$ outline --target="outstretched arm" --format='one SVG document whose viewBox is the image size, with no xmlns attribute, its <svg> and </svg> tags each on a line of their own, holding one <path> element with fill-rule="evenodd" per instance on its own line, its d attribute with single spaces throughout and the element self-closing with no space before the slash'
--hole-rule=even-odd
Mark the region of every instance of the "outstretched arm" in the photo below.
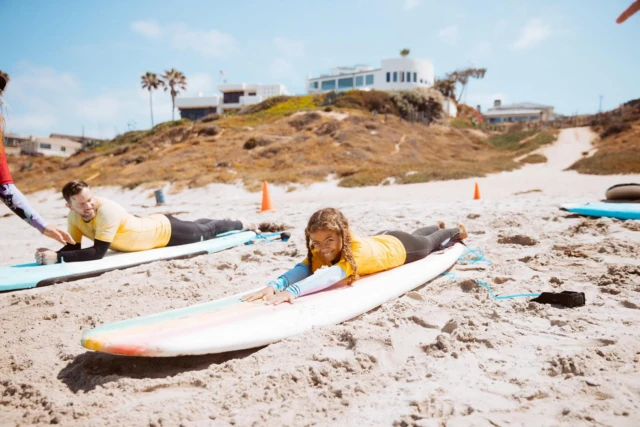
<svg viewBox="0 0 640 427">
<path fill-rule="evenodd" d="M 295 284 L 288 286 L 284 291 L 279 292 L 272 296 L 267 296 L 267 304 L 277 305 L 283 302 L 293 302 L 294 299 L 300 296 L 320 291 L 329 287 L 339 282 L 347 277 L 346 273 L 339 265 L 335 265 L 326 269 L 317 270 L 313 275 Z"/>
<path fill-rule="evenodd" d="M 106 254 L 111 244 L 110 242 L 106 242 L 96 239 L 93 246 L 85 249 L 80 249 L 80 244 L 74 245 L 68 245 L 61 249 L 57 254 L 57 263 L 64 259 L 64 262 L 75 262 L 88 261 L 102 259 Z"/>
<path fill-rule="evenodd" d="M 0 198 L 7 207 L 20 217 L 47 237 L 57 241 L 62 244 L 71 244 L 75 242 L 68 233 L 51 224 L 47 224 L 29 204 L 26 198 L 13 183 L 0 184 Z"/>
<path fill-rule="evenodd" d="M 47 224 L 29 204 L 26 198 L 13 183 L 0 185 L 0 198 L 8 208 L 34 228 L 43 233 L 47 225 Z"/>
<path fill-rule="evenodd" d="M 298 263 L 290 270 L 279 277 L 275 280 L 270 281 L 266 287 L 258 291 L 245 296 L 241 299 L 244 301 L 252 301 L 257 300 L 274 295 L 275 293 L 283 290 L 287 287 L 300 281 L 310 276 L 311 272 L 307 264 L 302 263 Z"/>
<path fill-rule="evenodd" d="M 333 266 L 325 269 L 318 270 L 312 275 L 303 280 L 291 285 L 284 289 L 284 291 L 292 294 L 296 298 L 308 294 L 320 291 L 333 285 L 346 278 L 347 276 L 346 272 L 338 265 Z"/>
<path fill-rule="evenodd" d="M 107 252 L 111 243 L 102 241 L 96 239 L 93 246 L 85 249 L 81 249 L 81 244 L 67 245 L 57 252 L 55 252 L 45 248 L 39 248 L 36 252 L 36 262 L 39 264 L 45 265 L 58 263 L 62 261 L 67 262 L 76 262 L 97 260 L 103 258 Z"/>
</svg>

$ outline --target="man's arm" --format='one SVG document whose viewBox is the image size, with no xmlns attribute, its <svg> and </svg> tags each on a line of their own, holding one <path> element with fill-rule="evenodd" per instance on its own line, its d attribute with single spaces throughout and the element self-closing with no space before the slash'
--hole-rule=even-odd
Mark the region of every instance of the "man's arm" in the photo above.
<svg viewBox="0 0 640 427">
<path fill-rule="evenodd" d="M 80 244 L 72 245 L 67 245 L 57 253 L 58 258 L 58 262 L 64 261 L 65 263 L 70 262 L 74 262 L 89 261 L 101 259 L 105 256 L 111 244 L 110 242 L 106 242 L 96 239 L 94 241 L 94 246 L 84 249 L 80 249 Z"/>
</svg>

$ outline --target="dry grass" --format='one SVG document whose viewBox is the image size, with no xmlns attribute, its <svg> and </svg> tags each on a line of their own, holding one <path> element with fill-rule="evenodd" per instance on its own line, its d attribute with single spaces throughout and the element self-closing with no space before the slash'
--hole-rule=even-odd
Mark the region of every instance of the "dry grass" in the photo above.
<svg viewBox="0 0 640 427">
<path fill-rule="evenodd" d="M 640 174 L 640 99 L 628 103 L 623 115 L 604 121 L 603 125 L 594 129 L 600 133 L 601 139 L 596 145 L 598 149 L 593 156 L 584 158 L 573 164 L 569 169 L 586 174 L 602 175 L 611 174 Z"/>
<path fill-rule="evenodd" d="M 258 191 L 263 180 L 278 184 L 304 185 L 324 180 L 331 174 L 338 175 L 342 186 L 379 185 L 388 178 L 394 178 L 398 184 L 479 176 L 520 167 L 513 159 L 522 154 L 525 147 L 513 150 L 497 149 L 488 137 L 478 134 L 478 130 L 457 129 L 450 126 L 410 123 L 390 114 L 385 123 L 384 116 L 348 109 L 349 117 L 341 121 L 311 112 L 291 116 L 296 111 L 312 111 L 315 105 L 314 96 L 290 98 L 253 114 L 221 118 L 214 123 L 220 132 L 203 131 L 213 123 L 181 121 L 160 124 L 150 131 L 129 132 L 91 151 L 77 154 L 67 159 L 9 157 L 16 180 L 24 191 L 35 191 L 47 188 L 60 189 L 68 180 L 91 178 L 91 185 L 118 185 L 128 188 L 151 187 L 168 182 L 179 188 L 199 187 L 213 182 L 224 183 L 242 182 L 247 189 Z M 530 140 L 527 150 L 538 145 Z"/>
<path fill-rule="evenodd" d="M 548 159 L 545 156 L 541 154 L 531 154 L 519 161 L 522 163 L 533 164 L 546 163 Z"/>
</svg>

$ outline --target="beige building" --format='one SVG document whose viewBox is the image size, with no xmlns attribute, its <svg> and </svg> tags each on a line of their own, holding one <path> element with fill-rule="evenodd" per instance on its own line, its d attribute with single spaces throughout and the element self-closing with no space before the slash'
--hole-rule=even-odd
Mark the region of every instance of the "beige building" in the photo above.
<svg viewBox="0 0 640 427">
<path fill-rule="evenodd" d="M 501 100 L 495 100 L 494 107 L 483 114 L 487 122 L 493 124 L 509 122 L 544 121 L 554 120 L 556 116 L 552 106 L 545 105 L 528 102 L 506 105 L 501 105 Z"/>
<path fill-rule="evenodd" d="M 55 156 L 68 157 L 80 150 L 83 146 L 82 143 L 62 138 L 40 137 L 32 137 L 34 138 L 23 141 L 21 145 L 21 152 L 23 153 L 35 155 Z"/>
</svg>

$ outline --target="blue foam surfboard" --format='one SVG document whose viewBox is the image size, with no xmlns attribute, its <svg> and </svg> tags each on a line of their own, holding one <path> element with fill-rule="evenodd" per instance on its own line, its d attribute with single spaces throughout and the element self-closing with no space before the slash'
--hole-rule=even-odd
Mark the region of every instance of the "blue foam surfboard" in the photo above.
<svg viewBox="0 0 640 427">
<path fill-rule="evenodd" d="M 127 253 L 111 253 L 101 260 L 69 263 L 61 263 L 49 265 L 39 265 L 35 263 L 17 265 L 5 267 L 0 267 L 0 291 L 7 291 L 32 288 L 97 276 L 109 271 L 133 267 L 139 265 L 156 261 L 186 258 L 217 252 L 255 240 L 258 236 L 252 231 L 224 233 L 217 238 L 192 244 L 161 248 L 144 251 Z M 260 235 L 260 239 L 268 239 L 281 235 L 281 233 L 267 233 Z"/>
<path fill-rule="evenodd" d="M 565 204 L 561 206 L 561 209 L 574 213 L 587 216 L 600 217 L 608 217 L 622 219 L 640 219 L 640 203 L 615 203 L 593 202 L 595 203 L 577 204 Z"/>
</svg>

